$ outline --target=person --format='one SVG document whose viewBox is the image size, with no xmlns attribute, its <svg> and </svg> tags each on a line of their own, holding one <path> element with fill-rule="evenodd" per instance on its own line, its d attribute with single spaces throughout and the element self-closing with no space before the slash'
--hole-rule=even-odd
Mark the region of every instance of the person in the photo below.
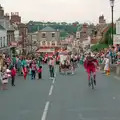
<svg viewBox="0 0 120 120">
<path fill-rule="evenodd" d="M 50 75 L 50 79 L 52 79 L 56 76 L 54 76 L 54 71 L 55 61 L 53 57 L 51 57 L 48 63 L 49 67 Z"/>
<path fill-rule="evenodd" d="M 36 70 L 37 70 L 35 61 L 33 61 L 33 63 L 31 65 L 31 77 L 33 78 L 30 78 L 35 80 L 36 76 Z"/>
<path fill-rule="evenodd" d="M 1 71 L 0 74 L 1 78 L 0 76 L 2 84 L 1 90 L 7 90 L 8 78 L 8 74 L 7 74 L 5 69 L 3 69 L 3 74 Z"/>
<path fill-rule="evenodd" d="M 12 77 L 11 84 L 13 86 L 15 86 L 14 82 L 15 82 L 16 70 L 14 66 L 12 66 L 11 71 L 11 79 Z"/>
<path fill-rule="evenodd" d="M 87 74 L 88 72 L 88 85 L 90 86 L 91 85 L 90 80 L 90 76 L 92 71 L 94 78 L 94 83 L 96 86 L 96 70 L 99 65 L 97 59 L 96 59 L 90 55 L 92 54 L 90 52 L 86 58 L 85 62 L 84 63 L 84 69 L 85 67 Z"/>
<path fill-rule="evenodd" d="M 104 70 L 106 74 L 106 75 L 110 75 L 110 60 L 108 56 L 106 56 L 104 60 L 105 62 Z"/>
<path fill-rule="evenodd" d="M 27 76 L 28 71 L 26 66 L 23 66 L 22 69 L 23 74 L 25 81 Z"/>
<path fill-rule="evenodd" d="M 42 66 L 39 66 L 38 71 L 38 79 L 41 79 L 42 77 Z"/>
</svg>

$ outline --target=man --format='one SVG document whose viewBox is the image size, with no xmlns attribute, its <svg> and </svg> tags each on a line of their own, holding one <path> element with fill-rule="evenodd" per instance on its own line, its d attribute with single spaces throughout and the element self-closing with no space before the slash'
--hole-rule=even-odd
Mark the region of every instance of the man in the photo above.
<svg viewBox="0 0 120 120">
<path fill-rule="evenodd" d="M 55 60 L 53 57 L 51 57 L 48 63 L 50 72 L 50 79 L 53 79 L 55 77 L 54 72 Z"/>
<path fill-rule="evenodd" d="M 90 52 L 86 58 L 85 63 L 84 61 L 84 66 L 88 74 L 88 81 L 89 87 L 91 85 L 90 83 L 90 79 L 91 71 L 93 73 L 94 77 L 94 83 L 96 86 L 96 70 L 99 65 L 97 59 L 96 59 L 90 55 L 92 54 Z"/>
</svg>

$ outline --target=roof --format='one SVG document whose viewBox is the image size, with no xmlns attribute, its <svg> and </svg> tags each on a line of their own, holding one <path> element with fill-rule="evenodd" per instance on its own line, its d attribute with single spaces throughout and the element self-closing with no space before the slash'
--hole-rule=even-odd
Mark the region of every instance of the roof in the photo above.
<svg viewBox="0 0 120 120">
<path fill-rule="evenodd" d="M 46 27 L 41 30 L 39 31 L 46 32 L 55 32 L 56 30 L 50 27 Z"/>
<path fill-rule="evenodd" d="M 0 25 L 0 30 L 5 30 L 5 28 L 4 27 Z"/>
<path fill-rule="evenodd" d="M 120 21 L 120 17 L 119 19 L 116 21 Z"/>
</svg>

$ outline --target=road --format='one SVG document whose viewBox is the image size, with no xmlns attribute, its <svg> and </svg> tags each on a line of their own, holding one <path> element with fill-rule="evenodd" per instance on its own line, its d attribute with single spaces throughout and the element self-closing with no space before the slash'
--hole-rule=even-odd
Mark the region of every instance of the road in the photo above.
<svg viewBox="0 0 120 120">
<path fill-rule="evenodd" d="M 75 75 L 61 75 L 57 72 L 56 76 L 56 80 L 53 80 L 53 81 L 49 79 L 49 74 L 48 67 L 44 66 L 43 76 L 43 80 L 31 80 L 28 78 L 27 80 L 23 80 L 23 77 L 17 77 L 16 80 L 16 86 L 14 87 L 9 86 L 8 90 L 4 91 L 0 91 L 0 120 L 120 120 L 120 81 L 114 78 L 113 75 L 109 76 L 106 76 L 100 73 L 97 74 L 97 85 L 94 91 L 92 89 L 88 87 L 87 77 L 85 72 L 83 68 L 82 67 L 78 68 Z"/>
</svg>

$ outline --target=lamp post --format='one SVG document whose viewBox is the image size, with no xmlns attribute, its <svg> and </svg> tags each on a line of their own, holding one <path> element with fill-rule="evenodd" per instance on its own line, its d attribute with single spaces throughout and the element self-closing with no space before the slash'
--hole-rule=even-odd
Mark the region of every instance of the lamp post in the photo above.
<svg viewBox="0 0 120 120">
<path fill-rule="evenodd" d="M 116 0 L 110 0 L 111 9 L 112 17 L 112 32 L 111 30 L 112 33 L 111 37 L 112 35 L 112 45 L 113 43 L 113 14 L 114 2 Z"/>
</svg>

